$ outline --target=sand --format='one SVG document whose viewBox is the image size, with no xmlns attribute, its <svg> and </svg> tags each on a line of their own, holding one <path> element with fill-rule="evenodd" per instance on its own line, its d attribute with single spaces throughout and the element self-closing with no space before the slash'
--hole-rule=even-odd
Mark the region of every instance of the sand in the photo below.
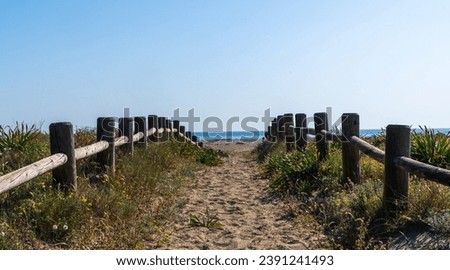
<svg viewBox="0 0 450 270">
<path fill-rule="evenodd" d="M 185 195 L 186 203 L 172 227 L 170 239 L 160 248 L 165 249 L 301 249 L 307 249 L 314 248 L 314 238 L 309 234 L 305 235 L 300 225 L 295 223 L 293 217 L 285 211 L 286 205 L 282 200 L 272 196 L 267 192 L 268 180 L 262 177 L 257 163 L 249 158 L 248 152 L 255 146 L 257 142 L 249 142 L 241 143 L 221 141 L 207 144 L 207 147 L 219 149 L 229 153 L 229 157 L 224 158 L 224 164 L 216 167 L 211 167 L 199 172 L 192 186 Z M 197 217 L 202 223 L 202 219 L 211 221 L 215 221 L 207 227 L 203 226 L 194 226 L 192 219 Z"/>
</svg>

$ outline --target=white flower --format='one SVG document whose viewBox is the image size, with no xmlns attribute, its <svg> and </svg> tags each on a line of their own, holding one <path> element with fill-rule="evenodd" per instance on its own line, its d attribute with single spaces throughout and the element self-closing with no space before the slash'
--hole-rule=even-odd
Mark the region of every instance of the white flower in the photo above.
<svg viewBox="0 0 450 270">
<path fill-rule="evenodd" d="M 5 232 L 2 231 L 0 234 L 3 238 L 5 236 Z"/>
<path fill-rule="evenodd" d="M 52 229 L 56 231 L 57 229 L 58 231 L 58 227 L 55 223 L 55 225 L 53 225 Z"/>
<path fill-rule="evenodd" d="M 63 225 L 63 229 L 64 231 L 68 230 L 68 225 L 64 224 L 66 225 Z"/>
</svg>

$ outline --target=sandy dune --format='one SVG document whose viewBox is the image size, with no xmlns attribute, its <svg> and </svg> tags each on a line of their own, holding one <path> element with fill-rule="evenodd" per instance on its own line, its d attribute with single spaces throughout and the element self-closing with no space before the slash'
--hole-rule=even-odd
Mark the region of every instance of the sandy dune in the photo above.
<svg viewBox="0 0 450 270">
<path fill-rule="evenodd" d="M 300 235 L 300 229 L 294 227 L 293 219 L 283 211 L 284 205 L 282 201 L 269 196 L 266 190 L 269 181 L 260 177 L 256 162 L 247 158 L 245 154 L 253 147 L 255 143 L 214 142 L 207 145 L 213 148 L 217 148 L 227 152 L 231 155 L 225 159 L 223 166 L 211 167 L 198 173 L 197 178 L 191 190 L 186 193 L 187 202 L 174 225 L 170 240 L 160 248 L 165 249 L 301 249 L 314 248 L 310 236 Z M 209 216 L 217 218 L 216 228 L 198 227 L 192 226 L 191 217 L 203 218 L 207 215 L 209 211 Z"/>
</svg>

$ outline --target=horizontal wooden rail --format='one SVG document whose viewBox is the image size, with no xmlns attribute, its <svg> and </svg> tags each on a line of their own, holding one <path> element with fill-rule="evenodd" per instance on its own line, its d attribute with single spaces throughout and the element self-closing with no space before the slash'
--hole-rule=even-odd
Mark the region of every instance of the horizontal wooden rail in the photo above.
<svg viewBox="0 0 450 270">
<path fill-rule="evenodd" d="M 407 209 L 409 173 L 450 187 L 450 170 L 424 163 L 410 158 L 411 146 L 411 133 L 410 126 L 404 125 L 387 125 L 386 132 L 385 152 L 360 138 L 360 128 L 359 115 L 355 113 L 344 113 L 341 117 L 341 131 L 336 133 L 329 130 L 327 112 L 314 113 L 314 129 L 307 128 L 307 118 L 305 113 L 295 113 L 295 123 L 293 123 L 293 114 L 288 113 L 280 115 L 273 119 L 265 134 L 265 139 L 271 142 L 281 141 L 286 143 L 286 152 L 292 151 L 292 132 L 290 128 L 294 127 L 296 148 L 301 151 L 305 149 L 308 141 L 305 132 L 309 135 L 316 135 L 315 140 L 318 159 L 323 161 L 327 158 L 329 150 L 328 141 L 338 141 L 342 143 L 342 165 L 343 171 L 342 175 L 343 183 L 351 182 L 356 184 L 361 182 L 360 153 L 365 154 L 384 165 L 383 209 L 388 216 L 400 213 Z"/>
<path fill-rule="evenodd" d="M 119 147 L 126 144 L 127 142 L 128 144 L 128 137 L 124 136 L 122 136 L 116 139 L 114 145 L 116 146 L 114 147 Z"/>
<path fill-rule="evenodd" d="M 150 136 L 154 135 L 157 131 L 157 129 L 155 128 L 151 128 L 147 131 L 148 135 L 149 136 Z"/>
<path fill-rule="evenodd" d="M 367 155 L 381 163 L 383 163 L 385 158 L 385 152 L 378 148 L 368 143 L 359 137 L 353 136 L 349 138 L 350 142 L 357 146 L 361 152 Z"/>
<path fill-rule="evenodd" d="M 78 160 L 83 159 L 92 155 L 97 154 L 109 148 L 109 143 L 105 141 L 99 141 L 99 142 L 83 147 L 75 149 L 75 159 Z"/>
<path fill-rule="evenodd" d="M 143 138 L 144 137 L 144 133 L 143 132 L 139 132 L 133 135 L 133 142 L 137 142 Z"/>
<path fill-rule="evenodd" d="M 450 187 L 450 170 L 445 169 L 441 168 L 405 157 L 401 156 L 403 157 L 398 157 L 394 159 L 394 163 L 398 166 L 403 168 L 409 172 L 415 175 Z"/>
<path fill-rule="evenodd" d="M 59 168 L 68 162 L 68 156 L 63 153 L 56 153 L 17 170 L 4 175 L 0 177 L 0 194 L 10 190 L 39 176 Z M 114 148 L 119 147 L 128 143 L 130 139 L 126 136 L 122 136 L 117 138 L 107 137 L 102 137 L 102 135 L 96 139 L 106 138 L 90 145 L 78 148 L 73 150 L 75 160 L 80 160 L 92 156 L 96 154 L 105 153 L 107 149 L 113 153 Z M 184 130 L 184 126 L 179 126 L 179 121 L 176 127 L 171 127 L 171 123 L 168 121 L 169 127 L 160 128 L 158 129 L 154 127 L 148 129 L 147 134 L 148 139 L 151 135 L 166 133 L 175 133 L 187 141 L 200 147 L 198 143 L 194 142 L 191 138 L 187 137 L 181 130 L 179 133 L 178 129 Z M 114 118 L 98 118 L 98 127 L 103 129 L 105 125 L 110 128 L 108 136 L 114 135 L 114 130 L 113 126 L 109 126 L 102 121 L 115 122 Z M 133 142 L 141 141 L 145 136 L 144 132 L 141 131 L 131 136 Z M 64 125 L 72 125 L 69 123 L 64 123 Z M 73 185 L 74 189 L 76 189 L 76 185 Z"/>
<path fill-rule="evenodd" d="M 15 171 L 2 176 L 0 176 L 0 194 L 10 190 L 20 185 L 33 179 L 65 164 L 68 160 L 66 154 L 58 153 L 33 163 Z"/>
<path fill-rule="evenodd" d="M 335 133 L 329 131 L 323 130 L 320 132 L 323 134 L 325 134 L 327 140 L 333 140 L 340 141 L 342 137 L 339 135 Z"/>
<path fill-rule="evenodd" d="M 197 143 L 193 141 L 188 137 L 181 133 L 180 132 L 180 137 L 184 138 L 185 140 L 191 143 L 200 147 Z"/>
</svg>

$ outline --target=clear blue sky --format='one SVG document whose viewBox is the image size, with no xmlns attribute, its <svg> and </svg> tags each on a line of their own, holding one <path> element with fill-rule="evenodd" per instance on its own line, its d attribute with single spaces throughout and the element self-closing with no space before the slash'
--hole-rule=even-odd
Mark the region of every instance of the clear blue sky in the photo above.
<svg viewBox="0 0 450 270">
<path fill-rule="evenodd" d="M 94 126 L 97 116 L 120 116 L 124 108 L 130 108 L 133 115 L 156 114 L 170 116 L 177 107 L 183 115 L 193 107 L 199 117 L 216 116 L 225 120 L 232 116 L 262 116 L 265 109 L 270 108 L 274 115 L 289 112 L 304 112 L 309 115 L 332 106 L 334 118 L 344 112 L 359 112 L 362 128 L 378 128 L 395 123 L 450 128 L 450 1 L 437 1 L 371 1 L 208 1 L 93 1 L 40 1 L 0 0 L 0 124 L 10 124 L 17 120 L 32 123 L 44 122 L 44 130 L 51 122 L 70 121 L 79 126 Z"/>
</svg>

